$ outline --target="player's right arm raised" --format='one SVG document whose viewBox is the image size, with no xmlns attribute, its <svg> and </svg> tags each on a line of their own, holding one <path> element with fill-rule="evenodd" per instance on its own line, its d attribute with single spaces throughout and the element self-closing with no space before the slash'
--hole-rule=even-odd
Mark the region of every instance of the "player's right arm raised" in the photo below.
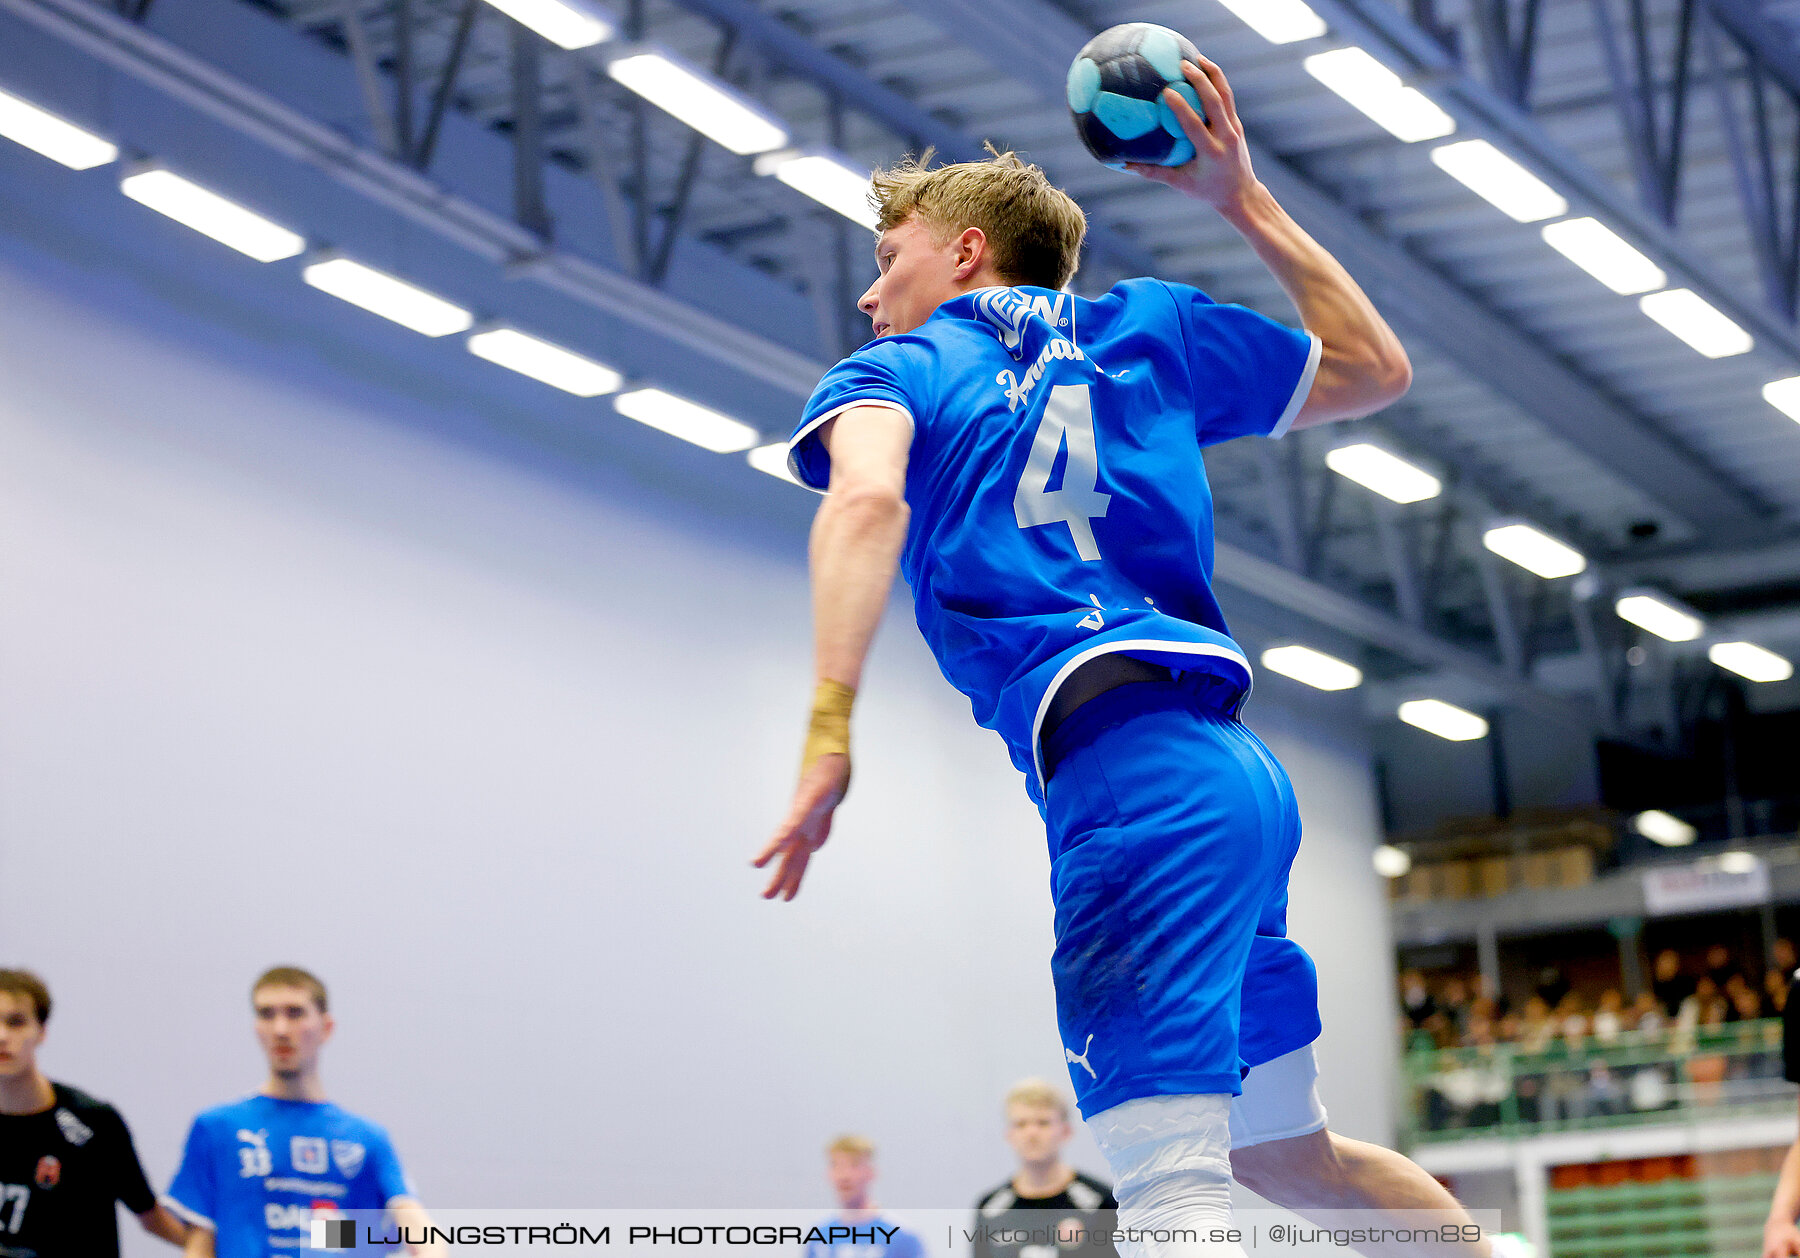
<svg viewBox="0 0 1800 1258">
<path fill-rule="evenodd" d="M 848 716 L 868 650 L 891 591 L 910 516 L 903 492 L 913 425 L 907 416 L 886 406 L 857 407 L 824 426 L 820 438 L 832 458 L 829 491 L 816 516 L 810 543 L 817 684 L 810 730 L 798 784 L 788 817 L 753 863 L 760 869 L 780 857 L 763 898 L 794 898 L 812 853 L 828 838 L 833 812 L 846 792 L 850 774 Z"/>
<path fill-rule="evenodd" d="M 1399 399 L 1411 384 L 1411 367 L 1400 341 L 1347 271 L 1291 218 L 1254 175 L 1243 128 L 1229 84 L 1217 66 L 1203 57 L 1199 66 L 1184 62 L 1183 71 L 1202 102 L 1205 120 L 1171 87 L 1163 95 L 1197 152 L 1195 160 L 1175 168 L 1134 164 L 1129 169 L 1213 206 L 1243 236 L 1298 308 L 1304 328 L 1319 338 L 1322 349 L 1318 370 L 1306 402 L 1293 423 L 1294 428 L 1367 415 Z"/>
</svg>

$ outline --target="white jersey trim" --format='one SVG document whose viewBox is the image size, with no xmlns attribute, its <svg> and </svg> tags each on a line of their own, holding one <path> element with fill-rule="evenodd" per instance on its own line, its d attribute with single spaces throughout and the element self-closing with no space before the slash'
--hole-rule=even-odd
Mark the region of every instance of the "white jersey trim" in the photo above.
<svg viewBox="0 0 1800 1258">
<path fill-rule="evenodd" d="M 1311 343 L 1307 362 L 1282 415 L 1268 435 L 1269 439 L 1279 439 L 1288 432 L 1309 396 L 1322 356 L 1322 342 L 1318 336 L 1309 332 L 1308 336 Z"/>
<path fill-rule="evenodd" d="M 790 475 L 800 484 L 816 493 L 823 494 L 827 491 L 808 484 L 801 473 L 797 455 L 800 443 L 822 425 L 848 410 L 860 407 L 876 407 L 893 411 L 903 416 L 916 433 L 916 421 L 908 409 L 886 399 L 855 399 L 841 404 L 802 427 L 789 441 L 787 463 Z"/>
<path fill-rule="evenodd" d="M 1061 667 L 1044 692 L 1034 718 L 1031 734 L 1031 744 L 1038 788 L 1041 793 L 1045 786 L 1040 732 L 1053 697 L 1074 670 L 1091 659 L 1110 653 L 1153 650 L 1158 652 L 1230 659 L 1243 667 L 1247 676 L 1253 680 L 1253 673 L 1247 659 L 1240 653 L 1215 644 L 1149 639 L 1132 639 L 1100 643 L 1074 656 Z M 1244 697 L 1249 695 L 1251 687 L 1247 684 Z"/>
<path fill-rule="evenodd" d="M 159 1198 L 160 1202 L 189 1224 L 207 1229 L 216 1233 L 218 1229 L 216 1223 L 210 1218 L 188 1207 L 171 1195 L 165 1193 Z"/>
</svg>

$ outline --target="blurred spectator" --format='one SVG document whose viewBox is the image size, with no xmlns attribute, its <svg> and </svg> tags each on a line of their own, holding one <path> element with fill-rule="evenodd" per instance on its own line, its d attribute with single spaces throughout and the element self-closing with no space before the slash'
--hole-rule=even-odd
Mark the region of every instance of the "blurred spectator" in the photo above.
<svg viewBox="0 0 1800 1258">
<path fill-rule="evenodd" d="M 1583 1099 L 1587 1115 L 1613 1116 L 1622 1113 L 1625 1108 L 1625 1088 L 1603 1060 L 1595 1060 L 1588 1067 L 1586 1090 Z"/>
<path fill-rule="evenodd" d="M 1561 970 L 1554 966 L 1547 966 L 1539 971 L 1535 983 L 1534 991 L 1550 1008 L 1555 1008 L 1567 997 L 1571 990 L 1571 985 Z"/>
<path fill-rule="evenodd" d="M 1610 1047 L 1616 1044 L 1627 1025 L 1626 1015 L 1622 1007 L 1622 996 L 1616 989 L 1610 988 L 1602 993 L 1596 1010 L 1593 1016 L 1591 1029 L 1595 1041 L 1603 1047 Z"/>
<path fill-rule="evenodd" d="M 1730 948 L 1723 944 L 1713 944 L 1708 947 L 1705 956 L 1705 973 L 1722 992 L 1726 988 L 1731 978 L 1739 974 L 1741 969 L 1733 962 Z"/>
<path fill-rule="evenodd" d="M 1764 982 L 1764 995 L 1766 1003 L 1772 1016 L 1778 1016 L 1785 1013 L 1787 995 L 1789 990 L 1791 970 L 1785 971 L 1777 966 L 1771 966 L 1766 972 Z"/>
<path fill-rule="evenodd" d="M 1422 973 L 1414 968 L 1405 972 L 1402 979 L 1401 1002 L 1403 1014 L 1414 1028 L 1422 1028 L 1425 1022 L 1437 1009 L 1437 1005 L 1430 993 Z"/>
<path fill-rule="evenodd" d="M 1684 1001 L 1693 994 L 1695 985 L 1692 979 L 1683 973 L 1679 954 L 1671 949 L 1664 949 L 1657 954 L 1653 964 L 1652 990 L 1665 1015 L 1672 1020 L 1676 1018 Z"/>
</svg>

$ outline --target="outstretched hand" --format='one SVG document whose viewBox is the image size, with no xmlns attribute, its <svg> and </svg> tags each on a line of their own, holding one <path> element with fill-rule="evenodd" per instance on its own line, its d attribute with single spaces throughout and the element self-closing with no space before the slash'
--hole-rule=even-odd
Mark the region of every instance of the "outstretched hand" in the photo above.
<svg viewBox="0 0 1800 1258">
<path fill-rule="evenodd" d="M 788 817 L 752 864 L 761 869 L 779 857 L 779 862 L 762 898 L 793 900 L 812 855 L 828 839 L 836 807 L 842 802 L 848 787 L 851 767 L 848 755 L 835 753 L 821 756 L 801 775 Z"/>
<path fill-rule="evenodd" d="M 1165 88 L 1162 96 L 1195 149 L 1196 158 L 1178 168 L 1129 162 L 1125 169 L 1219 208 L 1255 184 L 1248 147 L 1231 88 L 1219 66 L 1202 56 L 1197 64 L 1183 60 L 1181 69 L 1202 103 L 1204 119 L 1175 88 Z"/>
</svg>

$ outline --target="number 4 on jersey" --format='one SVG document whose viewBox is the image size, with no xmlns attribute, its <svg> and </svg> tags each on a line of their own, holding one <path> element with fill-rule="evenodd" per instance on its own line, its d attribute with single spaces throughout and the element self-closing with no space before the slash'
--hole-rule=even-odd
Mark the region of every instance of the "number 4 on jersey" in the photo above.
<svg viewBox="0 0 1800 1258">
<path fill-rule="evenodd" d="M 1042 420 L 1037 429 L 1029 459 L 1017 487 L 1014 501 L 1015 515 L 1020 529 L 1066 522 L 1082 561 L 1096 561 L 1101 558 L 1090 520 L 1106 516 L 1111 496 L 1096 490 L 1098 475 L 1097 452 L 1089 385 L 1056 385 L 1051 391 Z M 1066 444 L 1067 454 L 1060 488 L 1047 489 L 1058 454 Z"/>
</svg>

